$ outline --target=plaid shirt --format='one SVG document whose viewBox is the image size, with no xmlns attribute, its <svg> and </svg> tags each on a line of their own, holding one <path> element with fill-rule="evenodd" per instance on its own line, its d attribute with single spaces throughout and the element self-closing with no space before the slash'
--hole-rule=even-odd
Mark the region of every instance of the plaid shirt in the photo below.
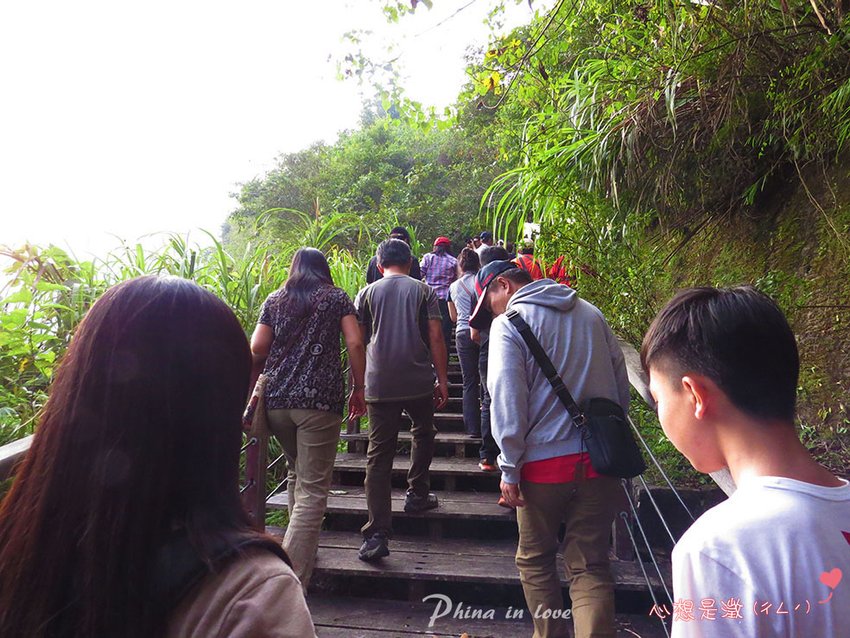
<svg viewBox="0 0 850 638">
<path fill-rule="evenodd" d="M 455 281 L 457 275 L 456 272 L 457 261 L 454 257 L 447 253 L 440 255 L 433 253 L 428 253 L 422 257 L 420 265 L 423 281 L 433 288 L 438 298 L 442 300 L 447 299 L 450 284 Z"/>
</svg>

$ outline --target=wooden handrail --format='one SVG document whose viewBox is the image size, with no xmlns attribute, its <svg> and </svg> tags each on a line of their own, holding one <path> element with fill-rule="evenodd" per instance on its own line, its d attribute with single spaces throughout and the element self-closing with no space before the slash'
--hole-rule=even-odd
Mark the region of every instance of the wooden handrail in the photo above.
<svg viewBox="0 0 850 638">
<path fill-rule="evenodd" d="M 22 460 L 31 446 L 34 434 L 33 434 L 0 447 L 0 480 L 4 480 L 14 475 L 18 462 Z"/>
<path fill-rule="evenodd" d="M 650 407 L 655 409 L 655 403 L 649 390 L 649 382 L 641 364 L 639 354 L 633 346 L 622 339 L 618 339 L 626 361 L 626 366 L 630 383 Z M 736 484 L 728 468 L 709 473 L 711 477 L 724 492 L 730 497 L 736 489 Z"/>
</svg>

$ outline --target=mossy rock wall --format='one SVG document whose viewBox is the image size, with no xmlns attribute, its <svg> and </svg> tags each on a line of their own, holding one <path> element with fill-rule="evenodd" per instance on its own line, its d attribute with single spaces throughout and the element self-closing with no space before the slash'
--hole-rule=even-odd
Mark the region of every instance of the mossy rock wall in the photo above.
<svg viewBox="0 0 850 638">
<path fill-rule="evenodd" d="M 846 475 L 850 474 L 850 158 L 828 168 L 815 167 L 790 175 L 767 191 L 748 209 L 719 219 L 689 241 L 664 274 L 669 291 L 691 285 L 728 285 L 750 282 L 771 295 L 785 311 L 797 336 L 801 358 L 801 374 L 798 395 L 803 440 L 832 469 Z"/>
</svg>

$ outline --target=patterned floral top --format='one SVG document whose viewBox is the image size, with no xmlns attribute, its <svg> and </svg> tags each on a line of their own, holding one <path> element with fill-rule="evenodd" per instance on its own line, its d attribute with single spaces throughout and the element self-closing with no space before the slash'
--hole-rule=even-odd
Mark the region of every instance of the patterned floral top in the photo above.
<svg viewBox="0 0 850 638">
<path fill-rule="evenodd" d="M 348 295 L 342 289 L 321 287 L 311 294 L 314 310 L 307 320 L 290 316 L 281 302 L 283 289 L 270 294 L 262 306 L 258 323 L 270 326 L 274 332 L 274 339 L 266 364 L 265 372 L 268 377 L 265 399 L 267 409 L 310 409 L 336 412 L 342 415 L 345 398 L 340 353 L 341 319 L 347 315 L 355 315 L 355 309 Z M 291 339 L 295 339 L 287 353 L 282 352 Z M 296 338 L 293 331 L 301 333 Z M 316 300 L 323 295 L 317 305 Z"/>
</svg>

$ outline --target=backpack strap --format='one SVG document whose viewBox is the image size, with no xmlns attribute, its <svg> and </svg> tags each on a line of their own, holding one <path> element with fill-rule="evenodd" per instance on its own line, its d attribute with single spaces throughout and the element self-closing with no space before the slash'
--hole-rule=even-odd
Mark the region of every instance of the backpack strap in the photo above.
<svg viewBox="0 0 850 638">
<path fill-rule="evenodd" d="M 577 427 L 582 428 L 585 422 L 585 417 L 573 398 L 548 356 L 527 324 L 514 307 L 507 311 L 506 316 L 522 337 L 545 376 Z"/>
<path fill-rule="evenodd" d="M 457 281 L 460 288 L 469 295 L 473 295 L 473 293 L 468 286 L 464 283 L 463 278 L 461 278 L 457 280 Z"/>
<path fill-rule="evenodd" d="M 521 254 L 516 256 L 516 257 L 513 261 L 519 268 L 527 272 L 531 271 L 529 266 L 525 258 L 526 255 Z"/>
</svg>

